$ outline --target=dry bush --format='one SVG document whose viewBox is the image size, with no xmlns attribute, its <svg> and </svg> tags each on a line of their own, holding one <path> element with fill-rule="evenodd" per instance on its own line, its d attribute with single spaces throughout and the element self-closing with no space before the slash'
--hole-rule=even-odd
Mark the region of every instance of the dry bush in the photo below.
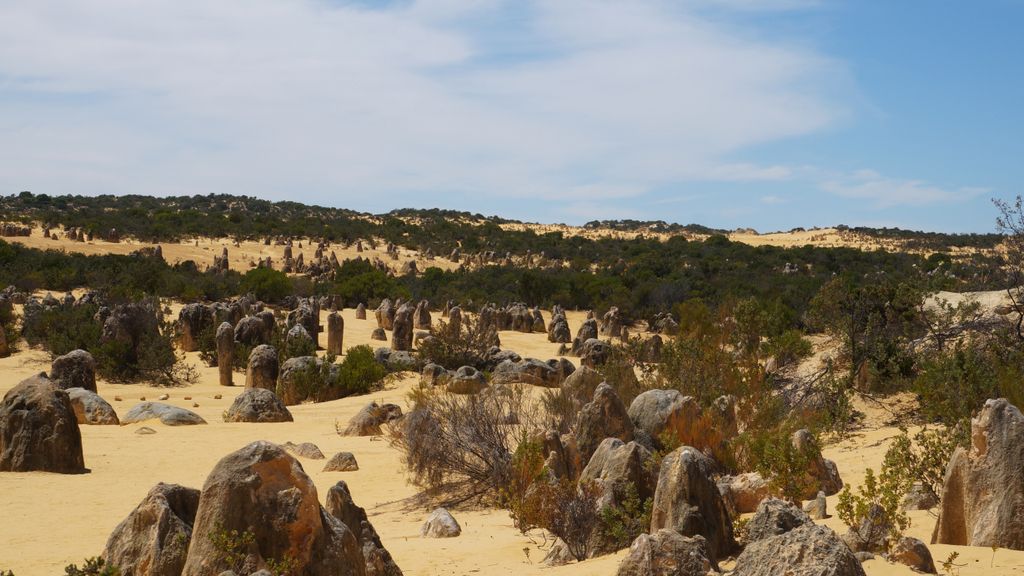
<svg viewBox="0 0 1024 576">
<path fill-rule="evenodd" d="M 498 346 L 500 342 L 498 335 L 492 325 L 485 325 L 467 314 L 462 316 L 461 327 L 440 320 L 431 332 L 431 337 L 420 342 L 418 349 L 421 359 L 452 369 L 456 369 L 462 366 L 472 366 L 482 370 L 485 366 L 488 350 L 493 346 Z"/>
<path fill-rule="evenodd" d="M 402 458 L 415 484 L 432 491 L 454 503 L 476 498 L 501 503 L 504 492 L 511 482 L 513 475 L 512 460 L 520 442 L 538 429 L 535 411 L 528 402 L 521 387 L 486 388 L 481 394 L 457 395 L 439 388 L 415 390 L 411 395 L 412 409 L 390 435 L 392 444 L 402 452 Z"/>
</svg>

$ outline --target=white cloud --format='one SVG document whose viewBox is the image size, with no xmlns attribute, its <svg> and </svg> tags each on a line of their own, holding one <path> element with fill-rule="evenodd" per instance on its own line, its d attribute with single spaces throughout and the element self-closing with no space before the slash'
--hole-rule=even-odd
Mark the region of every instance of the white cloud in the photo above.
<svg viewBox="0 0 1024 576">
<path fill-rule="evenodd" d="M 920 180 L 912 180 L 887 177 L 871 170 L 861 170 L 852 174 L 822 182 L 820 186 L 824 191 L 846 198 L 867 201 L 874 209 L 883 209 L 901 206 L 923 206 L 966 201 L 991 191 L 987 188 L 973 187 L 947 188 L 932 185 Z"/>
<path fill-rule="evenodd" d="M 0 5 L 0 190 L 58 193 L 242 193 L 354 206 L 382 207 L 413 203 L 434 204 L 465 195 L 572 199 L 589 191 L 601 198 L 628 198 L 660 185 L 689 180 L 775 180 L 788 177 L 787 168 L 736 163 L 729 158 L 748 146 L 820 131 L 845 112 L 829 94 L 843 67 L 812 51 L 752 38 L 665 0 L 560 0 L 553 2 L 422 0 L 379 8 L 310 0 L 167 0 L 88 3 L 36 0 Z M 504 26 L 503 11 L 518 11 L 515 45 L 490 46 L 491 26 Z M 750 0 L 725 0 L 736 7 L 751 6 Z"/>
</svg>

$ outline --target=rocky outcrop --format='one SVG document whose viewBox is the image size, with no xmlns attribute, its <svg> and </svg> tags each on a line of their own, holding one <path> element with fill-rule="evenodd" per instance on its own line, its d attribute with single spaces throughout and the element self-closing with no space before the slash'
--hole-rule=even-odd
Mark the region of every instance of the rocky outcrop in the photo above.
<svg viewBox="0 0 1024 576">
<path fill-rule="evenodd" d="M 247 388 L 237 396 L 223 417 L 225 422 L 246 422 L 253 423 L 292 422 L 293 418 L 289 410 L 273 391 L 262 388 Z"/>
<path fill-rule="evenodd" d="M 636 490 L 641 502 L 651 497 L 654 491 L 656 479 L 647 465 L 652 455 L 648 449 L 635 442 L 626 443 L 616 438 L 606 438 L 599 446 L 580 475 L 580 480 L 597 483 L 603 487 L 602 507 L 618 505 L 617 498 L 624 494 L 630 484 Z"/>
<path fill-rule="evenodd" d="M 617 576 L 706 576 L 712 572 L 707 552 L 706 541 L 701 536 L 685 537 L 673 530 L 663 529 L 651 534 L 642 534 L 634 540 L 627 555 L 618 566 Z"/>
<path fill-rule="evenodd" d="M 487 387 L 487 381 L 483 374 L 478 370 L 471 366 L 464 366 L 456 370 L 447 381 L 447 387 L 448 391 L 454 394 L 475 394 Z"/>
<path fill-rule="evenodd" d="M 61 389 L 80 388 L 93 392 L 97 392 L 95 377 L 96 363 L 92 355 L 85 350 L 77 349 L 54 359 L 51 365 L 50 376 L 51 381 Z"/>
<path fill-rule="evenodd" d="M 1024 551 L 1024 474 L 1024 415 L 1005 399 L 987 400 L 981 411 L 971 422 L 971 445 L 968 449 L 958 448 L 953 454 L 946 471 L 940 505 L 939 517 L 932 538 L 932 543 L 1006 548 Z"/>
<path fill-rule="evenodd" d="M 219 460 L 207 478 L 202 489 L 193 530 L 195 534 L 207 535 L 234 531 L 252 534 L 252 543 L 238 563 L 244 574 L 267 568 L 270 561 L 291 561 L 293 573 L 314 576 L 364 576 L 365 564 L 355 536 L 350 529 L 320 506 L 315 486 L 298 461 L 279 446 L 259 440 Z M 207 537 L 192 539 L 182 576 L 206 576 L 237 567 L 228 565 L 213 539 Z"/>
<path fill-rule="evenodd" d="M 749 521 L 747 525 L 747 542 L 753 542 L 780 535 L 804 525 L 813 525 L 813 521 L 801 509 L 790 503 L 777 498 L 767 498 L 760 503 L 755 514 Z"/>
<path fill-rule="evenodd" d="M 751 542 L 738 557 L 731 576 L 777 576 L 781 574 L 788 576 L 865 576 L 864 570 L 855 555 L 832 530 L 824 526 L 806 524 L 779 535 Z"/>
<path fill-rule="evenodd" d="M 22 472 L 33 471 L 43 471 L 72 474 L 86 472 L 82 448 L 82 441 L 75 413 L 68 394 L 60 389 L 43 374 L 22 381 L 7 392 L 0 403 L 0 471 Z"/>
<path fill-rule="evenodd" d="M 760 502 L 770 494 L 770 487 L 767 481 L 757 472 L 749 472 L 731 476 L 722 476 L 717 483 L 724 500 L 734 515 L 755 512 Z"/>
<path fill-rule="evenodd" d="M 732 530 L 732 521 L 713 478 L 714 462 L 694 447 L 683 446 L 664 457 L 660 469 L 653 501 L 651 528 L 652 533 L 663 528 L 673 529 L 685 536 L 702 535 L 707 540 L 709 559 L 714 563 L 732 553 L 736 547 Z"/>
<path fill-rule="evenodd" d="M 117 415 L 112 406 L 96 393 L 82 388 L 68 388 L 67 392 L 79 425 L 116 425 L 120 423 Z"/>
<path fill-rule="evenodd" d="M 200 491 L 173 484 L 160 483 L 150 490 L 142 502 L 117 526 L 109 537 L 102 555 L 106 564 L 116 566 L 122 576 L 180 576 L 184 567 L 200 497 Z"/>
</svg>

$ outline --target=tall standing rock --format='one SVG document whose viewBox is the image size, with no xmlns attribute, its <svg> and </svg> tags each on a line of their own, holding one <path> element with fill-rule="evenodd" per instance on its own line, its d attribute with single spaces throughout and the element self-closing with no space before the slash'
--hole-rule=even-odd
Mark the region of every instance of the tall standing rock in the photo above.
<svg viewBox="0 0 1024 576">
<path fill-rule="evenodd" d="M 932 536 L 932 543 L 1006 548 L 1024 551 L 1024 437 L 1024 415 L 1005 399 L 989 399 L 971 423 L 971 445 L 968 449 L 956 448 L 947 467 L 941 498 L 939 517 Z"/>
<path fill-rule="evenodd" d="M 182 576 L 206 576 L 220 573 L 231 568 L 209 534 L 235 530 L 240 534 L 251 531 L 253 538 L 240 563 L 246 575 L 268 567 L 268 562 L 289 560 L 292 564 L 292 573 L 310 576 L 362 576 L 366 575 L 365 562 L 355 536 L 346 525 L 329 514 L 320 506 L 315 485 L 296 459 L 279 446 L 263 441 L 257 441 L 223 458 L 212 470 L 202 489 L 193 532 L 204 536 L 192 540 Z"/>
<path fill-rule="evenodd" d="M 10 356 L 10 348 L 7 339 L 6 335 L 5 330 L 1 324 L 0 327 L 0 358 L 5 358 Z"/>
<path fill-rule="evenodd" d="M 121 576 L 180 576 L 185 563 L 200 496 L 199 490 L 172 484 L 158 483 L 145 498 L 114 530 L 107 541 L 102 557 L 106 564 L 117 567 Z"/>
<path fill-rule="evenodd" d="M 428 330 L 431 328 L 432 320 L 429 309 L 429 305 L 428 301 L 424 299 L 417 304 L 414 314 L 414 324 L 415 328 L 423 330 Z"/>
<path fill-rule="evenodd" d="M 270 345 L 260 345 L 253 349 L 248 360 L 245 387 L 250 388 L 260 388 L 272 391 L 276 390 L 279 367 L 278 352 Z"/>
<path fill-rule="evenodd" d="M 336 312 L 331 312 L 327 318 L 327 353 L 337 356 L 342 355 L 344 332 L 344 321 L 342 316 Z"/>
<path fill-rule="evenodd" d="M 81 437 L 75 412 L 68 394 L 60 389 L 43 374 L 39 374 L 23 381 L 7 392 L 0 404 L 0 471 L 24 472 L 29 471 L 44 471 L 62 473 L 81 473 L 85 471 Z"/>
<path fill-rule="evenodd" d="M 393 323 L 392 342 L 391 350 L 398 351 L 408 351 L 412 349 L 413 331 L 413 317 L 414 309 L 410 304 L 406 303 L 401 306 L 395 315 Z"/>
<path fill-rule="evenodd" d="M 360 301 L 356 308 L 356 319 L 361 320 L 366 320 L 366 305 Z"/>
<path fill-rule="evenodd" d="M 178 323 L 180 334 L 179 343 L 183 351 L 188 352 L 199 350 L 199 339 L 202 332 L 214 324 L 214 316 L 210 307 L 200 303 L 192 303 L 184 306 L 179 314 Z"/>
<path fill-rule="evenodd" d="M 449 309 L 449 324 L 450 328 L 454 334 L 458 334 L 460 332 L 462 323 L 462 312 L 460 306 L 454 306 Z"/>
<path fill-rule="evenodd" d="M 216 344 L 219 378 L 219 382 L 221 386 L 232 386 L 233 382 L 232 378 L 233 374 L 234 352 L 234 330 L 231 324 L 224 322 L 218 328 L 216 334 Z"/>
<path fill-rule="evenodd" d="M 663 458 L 654 495 L 651 523 L 651 533 L 663 528 L 673 529 L 686 536 L 702 535 L 708 543 L 709 558 L 714 562 L 731 554 L 737 548 L 733 536 L 731 519 L 721 495 L 713 478 L 714 462 L 694 447 L 682 446 Z"/>
<path fill-rule="evenodd" d="M 360 546 L 366 565 L 366 576 L 403 576 L 401 571 L 383 545 L 373 526 L 369 521 L 364 509 L 355 504 L 347 485 L 344 481 L 340 481 L 329 489 L 326 498 L 326 509 L 333 516 L 344 523 L 354 534 Z"/>
</svg>

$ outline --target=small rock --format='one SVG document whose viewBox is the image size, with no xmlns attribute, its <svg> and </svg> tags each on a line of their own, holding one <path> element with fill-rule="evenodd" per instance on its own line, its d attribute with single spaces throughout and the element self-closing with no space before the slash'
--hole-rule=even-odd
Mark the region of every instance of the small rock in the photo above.
<svg viewBox="0 0 1024 576">
<path fill-rule="evenodd" d="M 922 541 L 916 538 L 908 537 L 902 537 L 895 545 L 888 555 L 889 560 L 907 565 L 916 571 L 932 574 L 937 573 L 932 557 L 928 548 Z"/>
<path fill-rule="evenodd" d="M 158 397 L 158 400 L 164 401 L 169 399 L 169 394 L 163 394 Z"/>
<path fill-rule="evenodd" d="M 456 537 L 461 534 L 461 527 L 451 514 L 444 508 L 437 508 L 429 516 L 421 528 L 421 536 L 429 538 L 443 538 Z"/>
<path fill-rule="evenodd" d="M 857 560 L 862 563 L 874 559 L 874 554 L 867 552 L 857 552 L 854 554 Z"/>
<path fill-rule="evenodd" d="M 190 396 L 185 396 L 183 399 L 187 401 L 188 400 L 192 400 L 192 397 Z"/>
<path fill-rule="evenodd" d="M 136 430 L 135 434 L 143 435 L 156 434 L 156 430 L 146 426 L 143 426 Z"/>
<path fill-rule="evenodd" d="M 819 520 L 828 518 L 827 509 L 827 499 L 823 491 L 819 491 L 816 498 L 806 503 L 803 510 L 809 515 L 811 519 Z"/>
<path fill-rule="evenodd" d="M 216 394 L 213 398 L 218 400 L 222 398 L 222 395 L 220 394 Z"/>
<path fill-rule="evenodd" d="M 115 396 L 114 399 L 116 401 L 122 401 L 122 397 L 120 396 Z"/>
<path fill-rule="evenodd" d="M 199 407 L 199 404 L 197 403 L 193 403 L 192 407 L 197 408 Z"/>
<path fill-rule="evenodd" d="M 360 469 L 354 455 L 350 452 L 340 452 L 336 454 L 328 461 L 323 470 L 324 472 L 333 471 L 356 471 Z"/>
<path fill-rule="evenodd" d="M 324 459 L 325 457 L 321 451 L 315 444 L 308 442 L 304 442 L 299 444 L 295 444 L 291 442 L 286 442 L 281 446 L 286 450 L 298 456 L 311 459 Z"/>
</svg>

